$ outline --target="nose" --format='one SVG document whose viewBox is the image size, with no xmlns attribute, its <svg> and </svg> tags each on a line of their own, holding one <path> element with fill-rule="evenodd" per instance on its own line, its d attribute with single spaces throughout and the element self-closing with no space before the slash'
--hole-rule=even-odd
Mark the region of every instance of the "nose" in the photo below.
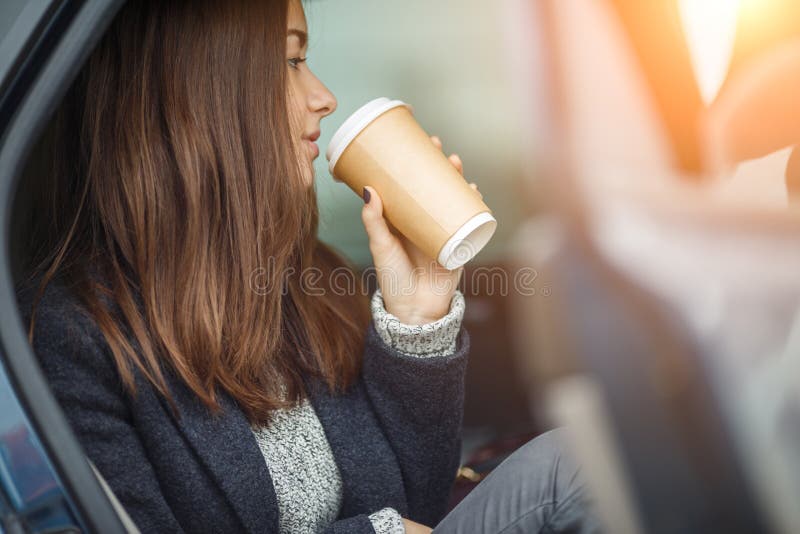
<svg viewBox="0 0 800 534">
<path fill-rule="evenodd" d="M 337 107 L 337 100 L 330 90 L 315 76 L 313 76 L 312 88 L 309 92 L 309 98 L 308 103 L 310 111 L 317 113 L 324 117 L 333 113 Z"/>
</svg>

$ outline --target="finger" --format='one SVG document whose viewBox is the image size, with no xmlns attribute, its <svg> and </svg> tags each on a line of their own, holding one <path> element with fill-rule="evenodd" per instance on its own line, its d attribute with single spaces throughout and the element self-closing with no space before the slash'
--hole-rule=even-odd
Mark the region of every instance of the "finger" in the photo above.
<svg viewBox="0 0 800 534">
<path fill-rule="evenodd" d="M 417 268 L 421 268 L 426 269 L 432 263 L 437 263 L 432 259 L 407 238 L 404 236 L 400 239 L 403 248 L 411 264 Z"/>
<path fill-rule="evenodd" d="M 439 137 L 437 136 L 431 136 L 431 140 L 436 147 L 441 150 L 443 145 Z"/>
<path fill-rule="evenodd" d="M 451 154 L 448 158 L 451 163 L 458 171 L 460 173 L 463 175 L 463 163 L 460 157 L 456 154 Z"/>
<path fill-rule="evenodd" d="M 384 218 L 385 221 L 389 230 L 393 235 L 402 240 L 403 235 L 397 229 L 391 222 Z"/>
<path fill-rule="evenodd" d="M 473 183 L 469 183 L 470 187 L 474 190 L 479 194 L 482 199 L 483 197 L 483 196 L 478 189 L 478 188 L 477 184 Z"/>
<path fill-rule="evenodd" d="M 456 288 L 457 288 L 461 281 L 465 269 L 463 265 L 459 267 L 454 275 L 455 279 Z"/>
<path fill-rule="evenodd" d="M 369 202 L 365 203 L 362 209 L 362 221 L 365 227 L 369 240 L 369 246 L 374 260 L 377 262 L 397 245 L 397 239 L 391 232 L 383 215 L 383 207 L 381 198 L 375 190 L 371 187 L 367 185 L 364 189 L 369 191 Z"/>
</svg>

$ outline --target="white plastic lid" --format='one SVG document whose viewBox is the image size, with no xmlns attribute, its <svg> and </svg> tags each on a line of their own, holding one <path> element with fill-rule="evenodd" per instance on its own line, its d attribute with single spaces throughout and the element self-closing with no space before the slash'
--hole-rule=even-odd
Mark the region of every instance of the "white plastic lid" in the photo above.
<svg viewBox="0 0 800 534">
<path fill-rule="evenodd" d="M 364 105 L 352 114 L 339 128 L 334 134 L 326 150 L 326 157 L 329 162 L 329 170 L 332 176 L 336 163 L 341 155 L 353 139 L 367 126 L 378 117 L 391 109 L 401 106 L 405 106 L 411 109 L 410 106 L 399 100 L 391 100 L 385 97 L 381 97 L 371 101 Z"/>
<path fill-rule="evenodd" d="M 438 262 L 447 269 L 454 270 L 471 260 L 490 240 L 496 229 L 497 223 L 495 218 L 488 212 L 481 212 L 470 219 L 456 231 L 454 235 L 446 242 L 439 253 Z"/>
</svg>

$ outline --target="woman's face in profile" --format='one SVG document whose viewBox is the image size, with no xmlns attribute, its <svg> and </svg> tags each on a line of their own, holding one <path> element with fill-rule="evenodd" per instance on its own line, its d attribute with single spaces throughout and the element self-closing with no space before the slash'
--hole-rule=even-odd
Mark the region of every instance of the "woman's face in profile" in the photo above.
<svg viewBox="0 0 800 534">
<path fill-rule="evenodd" d="M 299 162 L 307 185 L 313 185 L 314 171 L 313 161 L 319 156 L 319 148 L 316 143 L 320 133 L 320 123 L 322 118 L 332 113 L 336 108 L 337 102 L 334 96 L 312 72 L 305 61 L 308 43 L 308 31 L 304 11 L 300 0 L 291 0 L 288 13 L 287 38 L 288 89 L 290 93 L 288 100 L 292 118 L 294 142 L 299 146 Z"/>
</svg>

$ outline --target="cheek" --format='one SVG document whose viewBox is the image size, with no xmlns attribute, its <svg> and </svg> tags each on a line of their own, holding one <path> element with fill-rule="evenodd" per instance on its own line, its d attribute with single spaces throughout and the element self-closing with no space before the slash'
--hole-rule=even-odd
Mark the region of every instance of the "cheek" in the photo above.
<svg viewBox="0 0 800 534">
<path fill-rule="evenodd" d="M 297 86 L 296 82 L 290 81 L 287 90 L 287 105 L 293 130 L 301 129 L 304 121 L 305 109 L 301 88 Z"/>
</svg>

